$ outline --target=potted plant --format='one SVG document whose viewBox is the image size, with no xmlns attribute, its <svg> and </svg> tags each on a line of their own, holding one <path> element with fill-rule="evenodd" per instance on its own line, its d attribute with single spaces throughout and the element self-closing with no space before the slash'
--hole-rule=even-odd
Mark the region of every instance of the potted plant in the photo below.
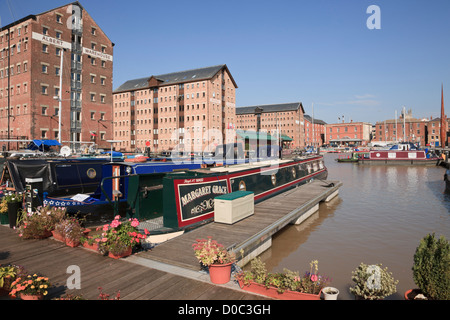
<svg viewBox="0 0 450 320">
<path fill-rule="evenodd" d="M 354 294 L 357 299 L 375 300 L 379 300 L 396 293 L 396 285 L 398 284 L 398 280 L 394 280 L 392 273 L 388 272 L 388 268 L 382 269 L 381 264 L 375 265 L 368 265 L 361 263 L 356 270 L 352 271 L 352 279 L 356 285 L 350 288 L 350 292 Z"/>
<path fill-rule="evenodd" d="M 79 295 L 67 294 L 61 297 L 51 299 L 54 300 L 74 300 L 78 301 L 83 300 L 87 300 L 82 296 L 84 295 Z"/>
<path fill-rule="evenodd" d="M 40 206 L 34 211 L 29 213 L 22 211 L 17 220 L 17 225 L 15 228 L 16 230 L 23 239 L 40 239 L 50 237 L 57 223 L 64 217 L 65 213 L 65 209 L 61 208 L 57 208 L 45 207 Z"/>
<path fill-rule="evenodd" d="M 81 238 L 83 237 L 84 233 L 83 234 L 84 229 L 81 225 L 80 221 L 78 219 L 74 218 L 68 218 L 66 220 L 64 232 L 64 237 L 66 245 L 70 246 L 71 247 L 77 247 L 81 242 Z"/>
<path fill-rule="evenodd" d="M 4 196 L 6 203 L 7 207 L 8 217 L 10 228 L 14 228 L 16 226 L 17 222 L 18 212 L 22 205 L 23 198 L 22 194 L 17 193 L 11 193 L 9 194 Z"/>
<path fill-rule="evenodd" d="M 301 275 L 298 273 L 285 268 L 283 272 L 271 273 L 267 273 L 265 265 L 259 258 L 254 258 L 251 263 L 251 271 L 241 271 L 236 277 L 242 289 L 252 292 L 268 296 L 276 299 L 287 300 L 320 300 L 321 291 L 332 281 L 329 278 L 318 273 L 318 260 L 311 261 L 310 266 L 310 270 Z"/>
<path fill-rule="evenodd" d="M 211 281 L 216 284 L 222 284 L 230 282 L 232 265 L 235 260 L 235 254 L 225 249 L 223 245 L 214 240 L 210 236 L 206 239 L 197 239 L 196 243 L 192 244 L 196 257 L 201 264 L 203 266 L 208 268 Z"/>
<path fill-rule="evenodd" d="M 20 217 L 18 220 L 18 225 L 15 227 L 16 231 L 22 239 L 41 239 L 46 238 L 51 236 L 51 230 L 53 227 L 53 223 L 51 217 L 45 214 L 41 214 L 40 212 L 32 212 L 28 214 L 26 212 L 22 212 Z"/>
<path fill-rule="evenodd" d="M 19 277 L 13 282 L 11 286 L 11 290 L 9 294 L 14 298 L 18 296 L 23 300 L 41 300 L 48 294 L 48 290 L 51 285 L 47 277 L 39 276 L 36 274 L 32 274 L 34 275 L 30 275 Z"/>
<path fill-rule="evenodd" d="M 51 229 L 49 230 L 54 230 L 56 225 L 57 224 L 66 219 L 66 208 L 64 207 L 52 207 L 48 206 L 44 207 L 41 206 L 36 209 L 37 212 L 42 212 L 40 213 L 45 214 L 50 217 L 51 224 L 49 228 Z"/>
<path fill-rule="evenodd" d="M 66 228 L 66 225 L 68 222 L 67 218 L 62 220 L 56 223 L 54 228 L 52 231 L 53 238 L 59 241 L 65 242 L 65 237 L 64 233 Z"/>
<path fill-rule="evenodd" d="M 91 236 L 85 234 L 81 239 L 81 243 L 83 247 L 96 251 L 98 251 L 99 247 L 99 243 L 101 240 L 100 235 Z"/>
<path fill-rule="evenodd" d="M 443 236 L 436 238 L 434 232 L 423 237 L 418 246 L 414 255 L 414 263 L 412 268 L 414 281 L 418 288 L 407 291 L 405 294 L 405 299 L 417 299 L 417 295 L 421 294 L 422 299 L 437 300 L 450 300 L 450 245 L 448 240 Z"/>
<path fill-rule="evenodd" d="M 107 252 L 110 257 L 117 259 L 130 255 L 134 247 L 140 244 L 140 241 L 146 237 L 149 233 L 147 229 L 144 230 L 144 234 L 140 233 L 138 229 L 139 223 L 138 219 L 130 219 L 122 221 L 121 220 L 118 214 L 111 223 L 103 226 L 102 231 L 101 238 L 99 242 L 99 251 L 105 253 Z M 96 229 L 100 231 L 100 228 Z"/>
<path fill-rule="evenodd" d="M 0 224 L 9 224 L 8 207 L 7 201 L 5 196 L 3 196 L 0 202 Z"/>
<path fill-rule="evenodd" d="M 324 295 L 324 300 L 337 300 L 338 294 L 339 294 L 339 290 L 337 288 L 331 287 L 324 287 L 322 291 L 323 297 Z"/>
<path fill-rule="evenodd" d="M 20 266 L 12 265 L 6 265 L 1 267 L 0 268 L 0 296 L 8 294 L 11 289 L 11 285 L 14 280 L 19 276 L 23 275 L 25 272 L 24 268 Z"/>
</svg>

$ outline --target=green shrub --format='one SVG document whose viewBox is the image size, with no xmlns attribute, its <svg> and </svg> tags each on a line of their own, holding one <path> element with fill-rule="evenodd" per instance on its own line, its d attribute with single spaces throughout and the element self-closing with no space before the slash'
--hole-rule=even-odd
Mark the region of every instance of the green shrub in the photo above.
<svg viewBox="0 0 450 320">
<path fill-rule="evenodd" d="M 352 279 L 356 284 L 350 288 L 350 292 L 356 296 L 368 300 L 377 300 L 382 299 L 395 293 L 398 280 L 394 280 L 392 273 L 388 272 L 388 268 L 382 269 L 381 264 L 377 265 L 368 265 L 361 263 L 356 270 L 352 271 Z"/>
<path fill-rule="evenodd" d="M 440 238 L 436 240 L 434 233 L 426 236 L 421 240 L 417 248 L 414 256 L 413 275 L 414 282 L 428 299 L 435 300 L 450 300 L 450 245 L 444 236 L 440 236 Z"/>
</svg>

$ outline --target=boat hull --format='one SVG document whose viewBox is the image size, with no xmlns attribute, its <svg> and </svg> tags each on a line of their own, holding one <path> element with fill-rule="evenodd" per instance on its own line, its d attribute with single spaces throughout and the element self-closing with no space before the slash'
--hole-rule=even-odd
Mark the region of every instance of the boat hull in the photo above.
<svg viewBox="0 0 450 320">
<path fill-rule="evenodd" d="M 378 165 L 414 165 L 435 166 L 438 164 L 439 158 L 433 157 L 428 157 L 424 150 L 409 150 L 405 151 L 395 150 L 379 150 L 377 151 L 371 151 L 368 158 L 363 158 L 359 160 L 359 164 Z"/>
<path fill-rule="evenodd" d="M 446 186 L 446 193 L 449 193 L 450 195 L 450 170 L 449 171 L 448 169 L 444 175 L 444 179 Z"/>
<path fill-rule="evenodd" d="M 148 219 L 153 215 L 162 212 L 163 224 L 160 229 L 154 229 L 152 233 L 165 233 L 183 230 L 187 231 L 214 220 L 214 197 L 228 193 L 244 190 L 253 192 L 255 201 L 258 202 L 315 179 L 327 179 L 327 170 L 323 162 L 323 156 L 314 156 L 302 159 L 279 162 L 250 164 L 200 170 L 196 170 L 166 174 L 161 180 L 146 188 L 144 197 L 143 186 L 148 184 L 152 177 L 147 175 L 138 175 L 132 183 L 130 179 L 128 195 L 130 211 L 129 215 L 142 221 Z M 144 199 L 152 204 L 148 206 L 137 205 Z"/>
</svg>

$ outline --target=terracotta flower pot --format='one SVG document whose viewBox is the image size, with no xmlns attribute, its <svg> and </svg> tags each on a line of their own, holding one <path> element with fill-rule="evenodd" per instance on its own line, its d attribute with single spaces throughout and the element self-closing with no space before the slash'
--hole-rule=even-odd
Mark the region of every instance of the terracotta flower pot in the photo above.
<svg viewBox="0 0 450 320">
<path fill-rule="evenodd" d="M 81 245 L 86 248 L 94 251 L 98 251 L 98 244 L 96 243 L 90 244 L 86 241 Z"/>
<path fill-rule="evenodd" d="M 268 288 L 261 284 L 256 283 L 252 281 L 248 284 L 244 284 L 240 278 L 239 280 L 239 284 L 242 289 L 246 291 L 255 293 L 276 299 L 285 300 L 320 300 L 320 295 L 321 297 L 322 290 L 317 294 L 301 293 L 301 292 L 286 290 L 283 292 L 278 292 L 277 288 L 273 287 Z"/>
<path fill-rule="evenodd" d="M 70 247 L 76 247 L 80 245 L 80 241 L 76 240 L 67 239 L 66 237 L 65 241 L 66 245 Z"/>
<path fill-rule="evenodd" d="M 232 262 L 225 264 L 213 264 L 209 266 L 209 271 L 211 283 L 212 282 L 216 284 L 224 284 L 229 282 L 231 277 L 231 274 Z"/>
<path fill-rule="evenodd" d="M 42 300 L 43 298 L 43 294 L 20 294 L 20 299 L 23 300 Z"/>
<path fill-rule="evenodd" d="M 52 232 L 53 237 L 55 240 L 65 242 L 65 237 L 60 233 L 54 230 Z"/>
<path fill-rule="evenodd" d="M 110 252 L 109 251 L 108 256 L 114 259 L 118 259 L 123 258 L 127 256 L 131 255 L 132 251 L 132 249 L 130 246 L 126 251 L 121 254 L 119 254 L 117 255 Z"/>
</svg>

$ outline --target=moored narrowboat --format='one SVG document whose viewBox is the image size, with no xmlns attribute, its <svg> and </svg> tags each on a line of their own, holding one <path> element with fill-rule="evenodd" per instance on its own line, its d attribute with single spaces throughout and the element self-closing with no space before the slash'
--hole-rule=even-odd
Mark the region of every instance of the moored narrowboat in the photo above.
<svg viewBox="0 0 450 320">
<path fill-rule="evenodd" d="M 327 169 L 321 155 L 312 155 L 295 159 L 279 160 L 271 160 L 224 166 L 198 169 L 167 173 L 163 175 L 147 174 L 131 175 L 128 180 L 128 208 L 127 215 L 141 221 L 140 227 L 150 230 L 150 240 L 152 243 L 152 237 L 170 233 L 175 234 L 187 231 L 213 221 L 214 217 L 214 198 L 221 195 L 237 191 L 253 191 L 255 203 L 315 179 L 327 179 Z"/>
<path fill-rule="evenodd" d="M 430 153 L 425 150 L 418 149 L 414 144 L 410 143 L 403 143 L 392 146 L 389 150 L 373 150 L 369 152 L 368 157 L 362 157 L 358 163 L 363 164 L 376 164 L 399 165 L 424 165 L 429 166 L 438 165 L 440 158 L 434 154 Z"/>
</svg>

